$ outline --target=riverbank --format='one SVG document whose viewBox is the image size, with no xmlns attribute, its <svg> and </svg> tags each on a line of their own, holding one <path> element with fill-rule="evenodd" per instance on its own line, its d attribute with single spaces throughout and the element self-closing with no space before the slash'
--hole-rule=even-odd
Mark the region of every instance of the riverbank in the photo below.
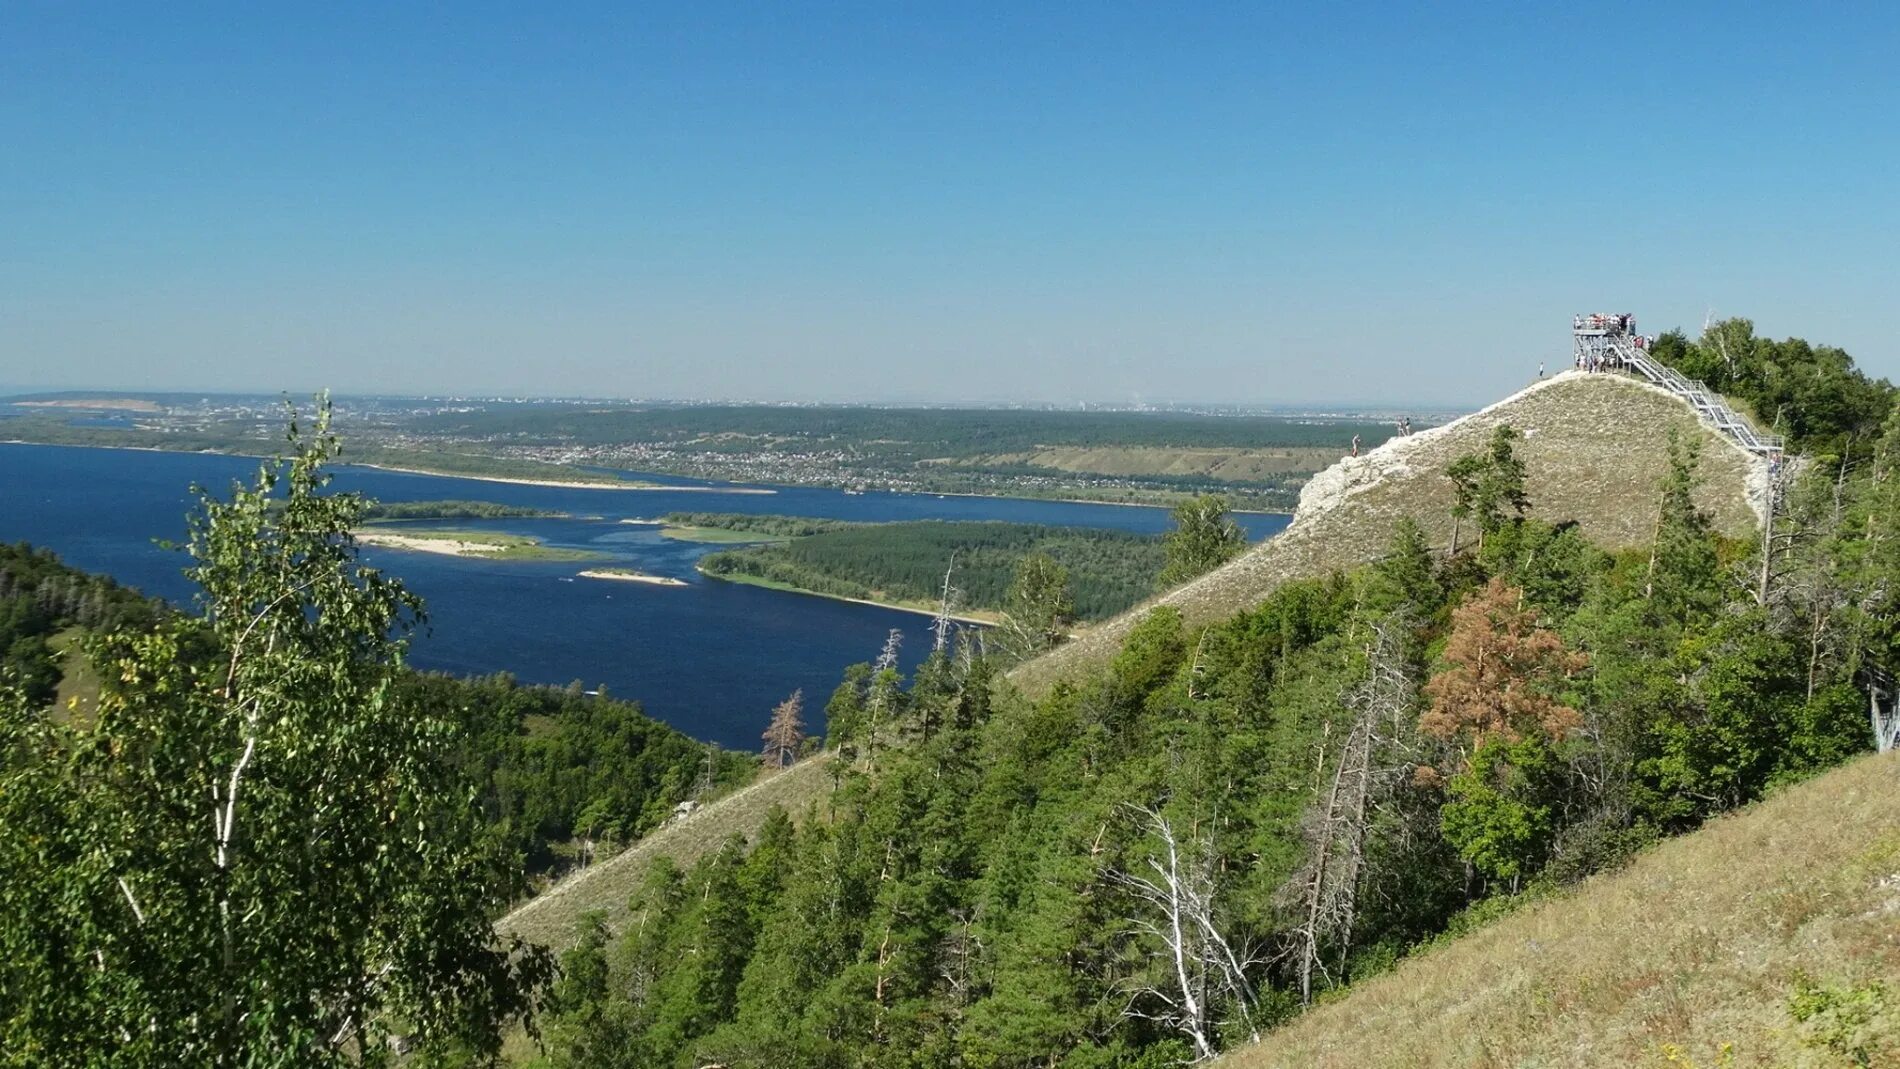
<svg viewBox="0 0 1900 1069">
<path fill-rule="evenodd" d="M 696 568 L 700 574 L 710 579 L 862 605 L 935 617 L 939 610 L 936 606 L 916 602 L 888 601 L 850 597 L 812 590 L 756 576 L 741 574 L 717 574 Z M 951 614 L 951 619 L 968 624 L 987 626 L 996 626 L 1002 622 L 1002 614 L 971 610 Z"/>
<path fill-rule="evenodd" d="M 684 581 L 676 578 L 652 575 L 647 573 L 624 569 L 586 569 L 577 574 L 581 577 L 617 581 L 642 583 L 650 585 L 670 587 L 683 587 L 689 585 Z"/>
</svg>

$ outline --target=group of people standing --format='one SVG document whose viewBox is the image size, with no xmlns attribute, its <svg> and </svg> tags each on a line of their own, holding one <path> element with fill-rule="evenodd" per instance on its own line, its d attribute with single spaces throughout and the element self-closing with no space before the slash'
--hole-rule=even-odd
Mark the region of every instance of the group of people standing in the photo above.
<svg viewBox="0 0 1900 1069">
<path fill-rule="evenodd" d="M 1396 436 L 1401 437 L 1410 436 L 1413 432 L 1412 424 L 1409 416 L 1401 416 L 1394 421 Z M 1350 456 L 1356 457 L 1360 455 L 1362 441 L 1360 435 L 1355 434 L 1351 439 Z"/>
</svg>

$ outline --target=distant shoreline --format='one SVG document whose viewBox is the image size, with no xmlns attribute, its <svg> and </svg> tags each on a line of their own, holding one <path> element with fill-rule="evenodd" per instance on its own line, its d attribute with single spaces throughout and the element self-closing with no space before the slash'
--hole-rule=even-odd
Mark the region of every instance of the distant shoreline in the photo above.
<svg viewBox="0 0 1900 1069">
<path fill-rule="evenodd" d="M 910 605 L 837 595 L 773 582 L 746 575 L 723 575 L 706 572 L 696 567 L 699 574 L 713 580 L 873 607 L 933 617 L 937 616 L 937 610 L 922 606 Z M 1000 617 L 992 616 L 979 617 L 952 613 L 950 618 L 959 622 L 984 626 L 997 626 L 1001 622 Z"/>
<path fill-rule="evenodd" d="M 336 461 L 337 466 L 369 469 L 393 473 L 509 484 L 558 488 L 636 491 L 666 491 L 759 495 L 777 494 L 778 489 L 758 487 L 685 486 L 646 482 L 593 482 L 578 480 L 541 479 L 438 471 L 350 460 L 344 457 Z M 0 439 L 0 445 L 12 445 L 128 451 L 166 454 L 267 459 L 275 454 L 221 449 L 180 449 L 157 446 L 118 445 L 95 443 L 40 442 L 22 439 Z"/>
<path fill-rule="evenodd" d="M 342 465 L 405 474 L 544 487 L 636 491 L 655 491 L 747 495 L 773 495 L 781 492 L 777 487 L 743 486 L 705 486 L 650 483 L 619 483 L 548 480 L 452 473 L 343 460 Z M 954 497 L 1136 508 L 1171 509 L 1176 506 L 1166 504 L 1067 497 L 1050 497 L 957 491 L 876 490 L 871 492 L 918 497 Z M 62 448 L 110 449 L 145 452 L 246 457 L 268 457 L 263 453 L 247 453 L 222 450 L 183 450 L 158 447 L 36 442 L 18 439 L 0 440 L 0 445 L 27 445 Z M 1234 515 L 1294 516 L 1295 510 L 1233 508 L 1228 511 Z M 848 494 L 844 487 L 822 484 L 784 484 L 791 489 L 826 489 Z"/>
<path fill-rule="evenodd" d="M 767 488 L 743 487 L 685 486 L 643 482 L 596 482 L 453 473 L 364 462 L 345 462 L 349 466 L 373 469 L 387 472 L 510 484 L 563 488 L 629 491 L 667 491 L 765 495 L 776 494 L 778 490 Z"/>
<path fill-rule="evenodd" d="M 1085 498 L 1017 496 L 958 491 L 878 491 L 903 495 L 922 496 L 984 498 L 989 499 L 1060 503 L 1160 509 L 1174 509 L 1176 505 L 1148 502 L 1113 501 Z M 1294 515 L 1294 510 L 1250 509 L 1233 508 L 1228 510 L 1230 514 L 1288 516 Z"/>
</svg>

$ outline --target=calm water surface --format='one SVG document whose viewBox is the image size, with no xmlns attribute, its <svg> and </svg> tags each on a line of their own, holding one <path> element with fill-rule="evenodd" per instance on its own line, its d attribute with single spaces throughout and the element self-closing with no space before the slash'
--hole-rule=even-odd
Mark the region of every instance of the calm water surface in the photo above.
<svg viewBox="0 0 1900 1069">
<path fill-rule="evenodd" d="M 650 713 L 699 738 L 750 750 L 776 702 L 800 687 L 815 714 L 847 665 L 874 657 L 892 627 L 904 631 L 907 668 L 921 658 L 929 640 L 924 616 L 704 579 L 692 570 L 697 558 L 723 547 L 665 540 L 652 528 L 618 522 L 679 511 L 771 513 L 866 521 L 926 519 L 989 520 L 1087 526 L 1158 534 L 1170 525 L 1163 509 L 1010 499 L 783 488 L 772 494 L 730 494 L 691 490 L 626 491 L 539 487 L 341 467 L 333 485 L 387 501 L 474 499 L 566 512 L 575 519 L 446 521 L 442 524 L 534 535 L 548 543 L 611 553 L 616 565 L 684 579 L 684 588 L 574 578 L 586 563 L 488 561 L 365 547 L 365 560 L 399 577 L 428 603 L 429 630 L 416 641 L 411 660 L 419 667 L 468 674 L 507 671 L 525 682 L 563 684 L 576 679 L 642 703 Z M 257 460 L 212 455 L 0 444 L 0 541 L 27 541 L 53 549 L 69 562 L 184 605 L 192 597 L 180 554 L 159 548 L 157 540 L 183 538 L 193 483 L 221 491 L 256 472 Z M 1244 515 L 1238 519 L 1256 540 L 1286 525 L 1284 516 Z M 683 487 L 716 485 L 652 476 L 639 476 Z"/>
</svg>

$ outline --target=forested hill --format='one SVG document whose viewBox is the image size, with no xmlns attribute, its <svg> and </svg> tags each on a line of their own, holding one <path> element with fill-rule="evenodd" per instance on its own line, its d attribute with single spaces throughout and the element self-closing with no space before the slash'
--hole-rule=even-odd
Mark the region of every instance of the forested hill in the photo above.
<svg viewBox="0 0 1900 1069">
<path fill-rule="evenodd" d="M 1012 680 L 1032 691 L 1105 665 L 1142 615 L 1157 604 L 1178 608 L 1190 624 L 1211 622 L 1257 604 L 1282 584 L 1368 563 L 1383 552 L 1398 519 L 1414 519 L 1437 550 L 1449 549 L 1453 533 L 1453 484 L 1444 473 L 1459 456 L 1480 451 L 1495 428 L 1508 423 L 1523 436 L 1516 450 L 1528 469 L 1531 515 L 1551 522 L 1573 522 L 1589 540 L 1607 548 L 1644 544 L 1652 535 L 1657 515 L 1657 488 L 1667 467 L 1668 439 L 1673 432 L 1701 444 L 1697 499 L 1721 533 L 1742 538 L 1754 529 L 1767 477 L 1766 464 L 1697 422 L 1690 408 L 1662 390 L 1620 375 L 1567 372 L 1539 382 L 1477 413 L 1408 437 L 1394 438 L 1359 457 L 1346 457 L 1308 482 L 1288 530 L 1217 570 L 1143 604 L 1012 672 Z"/>
<path fill-rule="evenodd" d="M 1776 529 L 1799 533 L 1762 560 L 1754 505 L 1765 472 L 1704 431 L 1675 398 L 1616 376 L 1564 375 L 1436 434 L 1421 434 L 1340 466 L 1309 490 L 1293 553 L 1257 552 L 1213 574 L 1214 588 L 1130 614 L 1110 640 L 1098 628 L 1028 667 L 1026 676 L 1079 649 L 1051 687 L 997 685 L 997 663 L 961 655 L 931 657 L 910 680 L 870 665 L 851 670 L 829 700 L 826 755 L 752 789 L 747 820 L 703 823 L 732 838 L 662 846 L 598 883 L 606 922 L 575 924 L 547 1036 L 553 1065 L 904 1066 L 1154 1066 L 1211 1059 L 1389 971 L 1409 954 L 1644 855 L 1654 844 L 1800 783 L 1873 747 L 1870 726 L 1893 702 L 1880 668 L 1900 660 L 1899 419 L 1884 383 L 1877 430 L 1858 463 L 1813 462 L 1785 484 Z M 1890 1022 L 1878 955 L 1780 987 L 1817 1035 L 1858 1009 Z M 1694 936 L 1667 968 L 1705 976 L 1717 967 Z M 588 882 L 528 927 L 585 916 Z M 1772 908 L 1796 927 L 1821 907 L 1803 896 Z M 1814 836 L 1816 866 L 1860 865 Z M 1666 1059 L 1669 1020 L 1645 1020 Z M 1882 839 L 1861 859 L 1887 866 L 1892 850 Z M 762 805 L 781 782 L 792 812 Z"/>
<path fill-rule="evenodd" d="M 1416 949 L 1641 856 L 1653 844 L 1794 785 L 1872 748 L 1868 703 L 1886 701 L 1868 667 L 1900 655 L 1900 554 L 1887 526 L 1900 511 L 1900 415 L 1887 420 L 1868 468 L 1791 489 L 1782 520 L 1807 535 L 1760 574 L 1751 522 L 1742 493 L 1710 494 L 1724 460 L 1665 397 L 1663 427 L 1642 428 L 1644 389 L 1610 379 L 1552 381 L 1485 415 L 1486 430 L 1426 469 L 1428 439 L 1408 457 L 1459 493 L 1412 499 L 1419 513 L 1395 515 L 1370 563 L 1286 577 L 1258 602 L 1198 628 L 1169 603 L 1142 614 L 1107 660 L 1032 696 L 995 686 L 994 666 L 980 658 L 934 657 L 907 681 L 893 669 L 852 671 L 829 700 L 828 762 L 802 782 L 819 789 L 802 822 L 766 809 L 755 830 L 681 864 L 651 853 L 639 878 L 617 872 L 611 923 L 579 923 L 547 1034 L 556 1066 L 1152 1066 L 1211 1059 L 1386 971 Z M 1580 483 L 1573 448 L 1652 434 L 1651 481 Z M 1805 1005 L 1853 999 L 1890 960 L 1867 955 L 1839 975 L 1816 976 Z M 1558 417 L 1592 401 L 1623 430 L 1554 444 Z M 1430 507 L 1458 515 L 1458 552 L 1432 546 Z M 1796 925 L 1822 907 L 1800 896 L 1775 913 Z M 1660 969 L 1709 971 L 1720 962 L 1687 953 Z M 1370 508 L 1381 487 L 1370 483 L 1335 509 Z"/>
</svg>

